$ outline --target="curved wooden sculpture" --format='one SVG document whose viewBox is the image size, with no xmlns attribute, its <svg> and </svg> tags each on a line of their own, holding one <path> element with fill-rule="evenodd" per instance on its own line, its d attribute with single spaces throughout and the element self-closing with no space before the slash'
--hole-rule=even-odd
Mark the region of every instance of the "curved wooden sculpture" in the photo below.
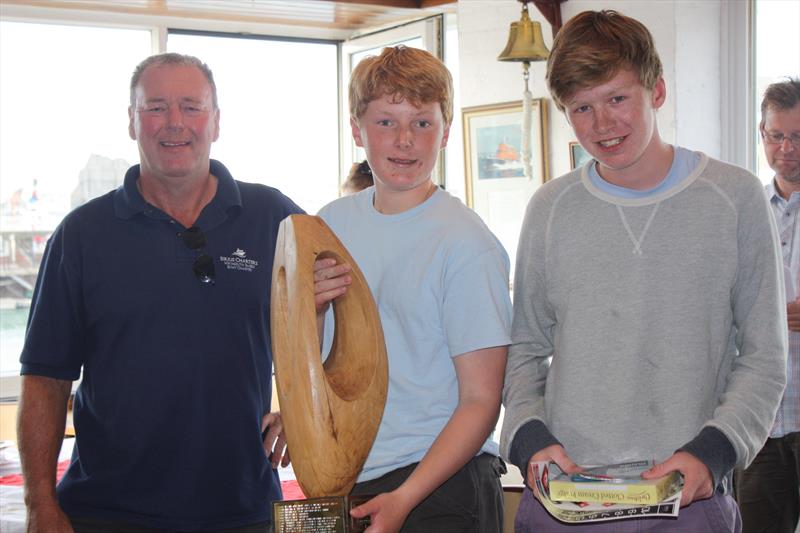
<svg viewBox="0 0 800 533">
<path fill-rule="evenodd" d="M 291 215 L 280 224 L 273 268 L 271 304 L 271 330 L 278 396 L 284 428 L 296 478 L 305 495 L 310 498 L 348 494 L 364 464 L 377 432 L 385 404 L 388 382 L 388 360 L 378 312 L 365 278 L 341 242 L 318 216 Z M 352 283 L 345 294 L 334 301 L 335 334 L 331 352 L 323 365 L 321 358 L 314 299 L 314 261 L 330 256 L 351 266 Z"/>
</svg>

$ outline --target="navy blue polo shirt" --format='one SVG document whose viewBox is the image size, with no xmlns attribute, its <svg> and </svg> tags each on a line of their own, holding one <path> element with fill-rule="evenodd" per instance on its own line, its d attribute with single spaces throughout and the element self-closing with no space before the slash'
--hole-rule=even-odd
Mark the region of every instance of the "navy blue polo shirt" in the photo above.
<svg viewBox="0 0 800 533">
<path fill-rule="evenodd" d="M 190 250 L 179 236 L 185 227 L 145 201 L 137 189 L 138 165 L 128 170 L 123 186 L 72 211 L 49 239 L 35 290 L 21 362 L 22 373 L 75 381 L 84 372 L 73 405 L 77 438 L 72 462 L 57 490 L 61 504 L 67 515 L 122 521 L 175 530 L 216 530 L 270 520 L 270 502 L 281 497 L 278 475 L 272 470 L 261 445 L 260 420 L 270 407 L 271 389 L 270 286 L 278 224 L 288 215 L 302 210 L 275 188 L 235 181 L 221 163 L 211 160 L 211 173 L 218 178 L 217 193 L 195 222 L 208 241 L 202 250 Z M 214 258 L 216 284 L 202 284 L 195 276 L 192 265 L 201 252 Z"/>
</svg>

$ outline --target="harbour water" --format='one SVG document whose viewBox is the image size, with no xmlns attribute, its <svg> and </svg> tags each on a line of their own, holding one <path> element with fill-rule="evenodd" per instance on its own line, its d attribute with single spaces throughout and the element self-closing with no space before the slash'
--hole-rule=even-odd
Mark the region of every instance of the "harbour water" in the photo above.
<svg viewBox="0 0 800 533">
<path fill-rule="evenodd" d="M 5 305 L 0 306 L 0 376 L 18 375 L 20 367 L 19 362 L 19 357 L 22 349 L 29 310 L 28 306 L 12 306 L 4 302 Z"/>
</svg>

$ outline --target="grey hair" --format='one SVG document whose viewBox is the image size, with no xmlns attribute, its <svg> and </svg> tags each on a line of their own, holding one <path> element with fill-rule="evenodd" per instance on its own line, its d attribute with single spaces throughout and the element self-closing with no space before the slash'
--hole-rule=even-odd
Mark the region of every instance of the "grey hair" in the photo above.
<svg viewBox="0 0 800 533">
<path fill-rule="evenodd" d="M 175 53 L 164 53 L 150 56 L 137 65 L 133 72 L 130 83 L 130 102 L 132 107 L 135 106 L 135 90 L 145 70 L 152 66 L 162 66 L 166 65 L 195 67 L 203 73 L 211 87 L 213 108 L 218 110 L 217 92 L 215 83 L 212 72 L 208 65 L 197 58 L 193 56 Z"/>
</svg>

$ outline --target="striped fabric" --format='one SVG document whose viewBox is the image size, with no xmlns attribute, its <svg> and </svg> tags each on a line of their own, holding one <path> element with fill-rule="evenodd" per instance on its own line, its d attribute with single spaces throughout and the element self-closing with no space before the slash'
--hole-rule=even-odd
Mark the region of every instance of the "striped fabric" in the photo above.
<svg viewBox="0 0 800 533">
<path fill-rule="evenodd" d="M 787 289 L 787 301 L 800 299 L 800 192 L 794 192 L 787 201 L 779 195 L 773 182 L 766 187 L 780 235 Z M 787 385 L 770 437 L 775 438 L 782 437 L 787 434 L 800 431 L 800 332 L 788 331 L 789 345 L 787 367 Z"/>
</svg>

